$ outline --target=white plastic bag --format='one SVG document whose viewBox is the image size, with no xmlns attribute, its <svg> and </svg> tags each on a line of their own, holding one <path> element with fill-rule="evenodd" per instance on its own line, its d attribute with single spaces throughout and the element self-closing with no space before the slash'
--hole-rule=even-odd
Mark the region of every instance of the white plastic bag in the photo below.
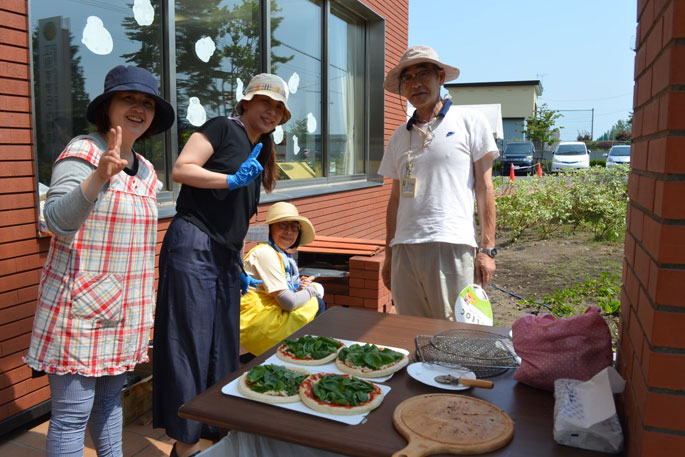
<svg viewBox="0 0 685 457">
<path fill-rule="evenodd" d="M 607 367 L 588 381 L 584 382 L 571 379 L 557 379 L 554 383 L 555 406 L 554 411 L 554 440 L 560 444 L 591 450 L 616 454 L 621 452 L 623 448 L 623 435 L 616 411 L 614 401 L 613 394 L 622 392 L 626 383 L 613 367 Z"/>
<path fill-rule="evenodd" d="M 466 287 L 460 292 L 455 305 L 455 318 L 457 322 L 461 322 L 468 323 L 491 326 L 493 325 L 493 318 L 491 305 L 487 295 L 481 286 L 477 284 L 473 284 Z"/>
</svg>

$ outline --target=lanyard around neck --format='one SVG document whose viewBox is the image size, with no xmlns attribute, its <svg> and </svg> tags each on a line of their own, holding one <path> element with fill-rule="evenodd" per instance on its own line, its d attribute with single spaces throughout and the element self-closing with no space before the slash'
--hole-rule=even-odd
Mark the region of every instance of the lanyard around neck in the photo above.
<svg viewBox="0 0 685 457">
<path fill-rule="evenodd" d="M 433 128 L 443 117 L 439 115 L 432 119 L 429 123 L 426 124 L 426 131 L 414 124 L 410 130 L 408 151 L 407 154 L 407 177 L 412 177 L 415 159 L 423 150 L 429 146 L 434 137 Z M 412 137 L 414 129 L 418 130 L 423 137 L 422 143 L 416 151 L 412 151 Z"/>
</svg>

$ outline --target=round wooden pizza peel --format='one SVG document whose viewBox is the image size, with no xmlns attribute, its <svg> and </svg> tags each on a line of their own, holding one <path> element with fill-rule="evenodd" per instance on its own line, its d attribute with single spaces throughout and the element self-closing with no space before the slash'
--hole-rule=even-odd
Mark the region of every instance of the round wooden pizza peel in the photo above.
<svg viewBox="0 0 685 457">
<path fill-rule="evenodd" d="M 393 457 L 420 457 L 440 453 L 469 454 L 478 454 L 492 451 L 505 445 L 512 439 L 514 428 L 513 421 L 504 411 L 485 401 L 471 397 L 453 394 L 427 394 L 409 398 L 398 405 L 393 414 L 393 425 L 409 441 L 407 446 L 393 454 Z"/>
</svg>

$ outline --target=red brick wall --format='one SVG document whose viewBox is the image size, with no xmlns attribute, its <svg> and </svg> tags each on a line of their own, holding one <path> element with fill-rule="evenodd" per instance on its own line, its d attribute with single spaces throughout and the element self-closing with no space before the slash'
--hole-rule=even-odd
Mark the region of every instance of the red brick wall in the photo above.
<svg viewBox="0 0 685 457">
<path fill-rule="evenodd" d="M 296 205 L 300 214 L 310 219 L 318 235 L 336 236 L 356 238 L 385 239 L 385 209 L 391 186 L 384 186 L 367 189 L 329 194 L 319 196 L 290 200 L 290 202 Z M 259 213 L 253 223 L 264 223 L 269 204 L 260 205 Z"/>
<path fill-rule="evenodd" d="M 4 419 L 48 399 L 47 378 L 30 379 L 31 371 L 20 360 L 28 345 L 36 301 L 37 285 L 48 246 L 48 240 L 37 240 L 35 183 L 32 141 L 27 6 L 26 0 L 4 0 L 0 5 L 0 420 Z"/>
<path fill-rule="evenodd" d="M 35 180 L 31 123 L 31 94 L 28 40 L 27 0 L 1 0 L 0 5 L 0 421 L 47 400 L 50 396 L 46 378 L 30 379 L 30 371 L 20 359 L 28 347 L 41 267 L 46 257 L 49 239 L 37 239 Z M 304 215 L 312 219 L 319 233 L 332 236 L 384 239 L 384 210 L 390 188 L 384 187 L 338 193 L 293 201 Z M 398 61 L 408 42 L 408 0 L 366 0 L 365 3 L 386 19 L 386 71 Z M 385 143 L 397 125 L 403 122 L 403 110 L 396 97 L 386 93 L 385 112 Z M 159 227 L 158 250 L 167 227 L 170 220 L 162 220 Z M 262 220 L 269 205 L 263 205 Z"/>
<path fill-rule="evenodd" d="M 673 457 L 685 455 L 685 330 L 685 303 L 681 282 L 685 280 L 685 116 L 685 0 L 638 0 L 638 17 L 634 107 L 632 169 L 629 179 L 628 231 L 626 235 L 622 298 L 621 338 L 618 359 L 619 370 L 628 383 L 620 401 L 622 416 L 625 426 L 627 457 L 646 456 Z"/>
<path fill-rule="evenodd" d="M 379 312 L 395 313 L 396 311 L 392 303 L 392 299 L 390 291 L 384 285 L 381 274 L 382 266 L 386 255 L 382 253 L 372 257 L 357 256 L 350 258 L 349 299 L 355 303 L 344 304 L 339 302 L 342 297 L 335 297 L 335 305 L 343 305 L 373 310 Z"/>
<path fill-rule="evenodd" d="M 386 55 L 385 66 L 385 73 L 395 66 L 406 49 L 408 45 L 408 0 L 387 1 L 383 0 L 361 0 L 367 5 L 386 19 L 386 36 L 385 51 Z M 406 121 L 406 100 L 401 103 L 398 95 L 385 91 L 385 143 L 389 138 L 396 127 Z"/>
</svg>

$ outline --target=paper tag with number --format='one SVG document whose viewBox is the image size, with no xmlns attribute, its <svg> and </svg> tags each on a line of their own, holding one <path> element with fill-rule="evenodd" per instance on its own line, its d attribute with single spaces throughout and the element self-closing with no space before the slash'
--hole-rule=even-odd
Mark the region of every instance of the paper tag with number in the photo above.
<svg viewBox="0 0 685 457">
<path fill-rule="evenodd" d="M 406 177 L 401 180 L 400 188 L 401 192 L 401 195 L 404 197 L 414 198 L 416 196 L 417 180 L 415 177 Z"/>
</svg>

